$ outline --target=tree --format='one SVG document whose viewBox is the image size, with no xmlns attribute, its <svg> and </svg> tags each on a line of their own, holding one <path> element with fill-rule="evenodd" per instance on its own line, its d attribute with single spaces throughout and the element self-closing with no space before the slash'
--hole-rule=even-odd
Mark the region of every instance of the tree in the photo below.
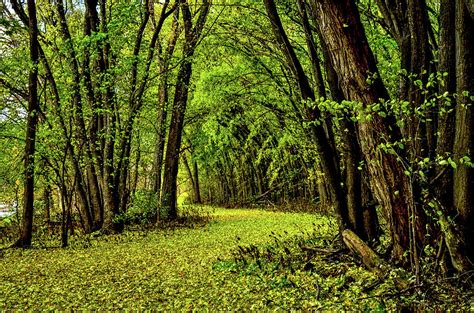
<svg viewBox="0 0 474 313">
<path fill-rule="evenodd" d="M 210 4 L 207 0 L 204 0 L 195 24 L 193 25 L 193 17 L 188 4 L 187 0 L 181 0 L 180 5 L 182 14 L 185 36 L 185 41 L 183 49 L 183 59 L 178 72 L 174 98 L 173 103 L 171 120 L 166 151 L 163 184 L 161 196 L 161 201 L 159 209 L 159 221 L 170 221 L 177 218 L 177 210 L 176 206 L 177 194 L 177 180 L 180 151 L 184 120 L 188 98 L 189 88 L 192 72 L 192 58 L 195 52 L 196 46 L 201 38 L 209 10 Z"/>
<path fill-rule="evenodd" d="M 38 98 L 38 62 L 39 58 L 38 41 L 38 30 L 36 14 L 36 5 L 34 0 L 28 0 L 27 4 L 28 8 L 28 23 L 30 64 L 28 86 L 28 99 L 27 120 L 25 145 L 24 168 L 23 214 L 20 239 L 14 245 L 18 247 L 30 247 L 32 239 L 33 216 L 34 210 L 35 172 L 35 154 L 36 136 L 38 120 L 38 116 L 40 108 Z"/>
<path fill-rule="evenodd" d="M 474 259 L 474 244 L 472 240 L 474 233 L 472 226 L 474 221 L 474 196 L 472 192 L 474 185 L 474 167 L 470 162 L 473 158 L 472 152 L 474 151 L 474 119 L 472 116 L 472 95 L 474 95 L 474 47 L 473 34 L 474 20 L 468 9 L 468 1 L 458 0 L 456 3 L 456 40 L 455 44 L 456 48 L 456 87 L 458 99 L 456 110 L 456 126 L 454 142 L 454 157 L 456 161 L 459 160 L 459 166 L 454 170 L 453 199 L 454 208 L 455 212 L 459 214 L 458 224 L 461 230 L 461 238 L 465 246 L 465 254 L 472 262 Z"/>
<path fill-rule="evenodd" d="M 357 7 L 353 1 L 349 0 L 340 1 L 322 0 L 314 0 L 315 13 L 319 21 L 318 25 L 322 39 L 327 45 L 331 62 L 338 76 L 341 87 L 346 99 L 362 104 L 362 109 L 358 112 L 360 120 L 357 126 L 358 137 L 369 172 L 370 185 L 375 196 L 390 218 L 394 260 L 402 261 L 404 252 L 409 250 L 412 254 L 411 259 L 416 261 L 415 238 L 410 235 L 419 236 L 418 231 L 413 232 L 410 225 L 409 216 L 414 216 L 415 223 L 420 223 L 416 216 L 412 186 L 404 171 L 402 164 L 397 160 L 397 151 L 392 147 L 388 153 L 379 150 L 387 143 L 399 141 L 401 136 L 394 119 L 389 117 L 385 118 L 378 114 L 368 116 L 367 106 L 389 100 L 389 95 L 379 75 L 374 56 L 368 44 L 364 29 L 361 23 Z"/>
<path fill-rule="evenodd" d="M 321 169 L 324 174 L 324 178 L 330 192 L 332 205 L 337 213 L 339 218 L 341 230 L 345 228 L 348 223 L 348 212 L 344 189 L 340 185 L 341 179 L 337 157 L 332 140 L 333 136 L 331 126 L 322 121 L 319 123 L 311 123 L 311 135 L 312 135 L 318 150 L 318 154 L 320 158 Z M 297 83 L 304 101 L 315 101 L 315 96 L 307 77 L 292 47 L 284 30 L 275 5 L 274 0 L 263 0 L 272 26 L 273 32 L 286 58 L 292 73 Z M 312 108 L 306 107 L 306 112 L 308 120 L 313 122 L 322 119 L 322 114 L 317 106 L 313 106 Z"/>
</svg>

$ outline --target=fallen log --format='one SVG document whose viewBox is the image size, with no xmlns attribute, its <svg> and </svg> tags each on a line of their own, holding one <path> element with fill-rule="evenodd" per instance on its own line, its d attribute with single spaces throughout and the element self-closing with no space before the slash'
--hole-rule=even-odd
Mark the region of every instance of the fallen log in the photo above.
<svg viewBox="0 0 474 313">
<path fill-rule="evenodd" d="M 352 231 L 346 228 L 342 233 L 342 237 L 345 244 L 351 251 L 360 257 L 364 265 L 379 278 L 383 278 L 388 268 L 384 261 L 358 236 Z"/>
</svg>

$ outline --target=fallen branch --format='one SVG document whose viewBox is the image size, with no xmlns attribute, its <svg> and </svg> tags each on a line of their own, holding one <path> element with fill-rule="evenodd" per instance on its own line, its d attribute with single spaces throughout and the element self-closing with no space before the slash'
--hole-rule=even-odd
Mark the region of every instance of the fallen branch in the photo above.
<svg viewBox="0 0 474 313">
<path fill-rule="evenodd" d="M 349 249 L 354 253 L 360 257 L 364 265 L 379 278 L 383 278 L 387 268 L 387 266 L 383 260 L 361 239 L 354 232 L 347 229 L 342 232 L 342 237 L 344 242 Z"/>
</svg>

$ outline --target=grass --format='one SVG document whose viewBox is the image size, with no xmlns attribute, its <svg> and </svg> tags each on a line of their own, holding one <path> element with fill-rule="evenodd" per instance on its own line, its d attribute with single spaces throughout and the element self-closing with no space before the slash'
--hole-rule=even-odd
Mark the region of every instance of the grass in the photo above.
<svg viewBox="0 0 474 313">
<path fill-rule="evenodd" d="M 334 224 L 326 217 L 297 213 L 286 213 L 257 210 L 205 209 L 210 211 L 211 221 L 202 226 L 151 231 L 130 231 L 118 236 L 111 236 L 82 240 L 76 239 L 68 249 L 5 250 L 0 259 L 0 310 L 55 310 L 78 309 L 92 310 L 153 309 L 172 311 L 195 310 L 328 309 L 342 309 L 383 310 L 397 305 L 393 300 L 380 301 L 376 294 L 384 291 L 380 286 L 369 294 L 363 292 L 364 287 L 372 283 L 375 277 L 354 263 L 331 263 L 328 259 L 312 264 L 311 269 L 303 268 L 310 263 L 298 254 L 297 245 L 315 240 L 328 240 L 334 236 Z M 257 257 L 252 253 L 260 251 Z"/>
</svg>

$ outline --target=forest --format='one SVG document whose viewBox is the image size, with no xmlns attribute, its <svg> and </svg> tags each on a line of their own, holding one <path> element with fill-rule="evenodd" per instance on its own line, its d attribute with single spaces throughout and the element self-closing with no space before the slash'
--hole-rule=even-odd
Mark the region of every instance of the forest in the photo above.
<svg viewBox="0 0 474 313">
<path fill-rule="evenodd" d="M 153 309 L 169 311 L 287 310 L 416 311 L 474 311 L 474 116 L 474 0 L 0 0 L 0 311 Z"/>
</svg>

